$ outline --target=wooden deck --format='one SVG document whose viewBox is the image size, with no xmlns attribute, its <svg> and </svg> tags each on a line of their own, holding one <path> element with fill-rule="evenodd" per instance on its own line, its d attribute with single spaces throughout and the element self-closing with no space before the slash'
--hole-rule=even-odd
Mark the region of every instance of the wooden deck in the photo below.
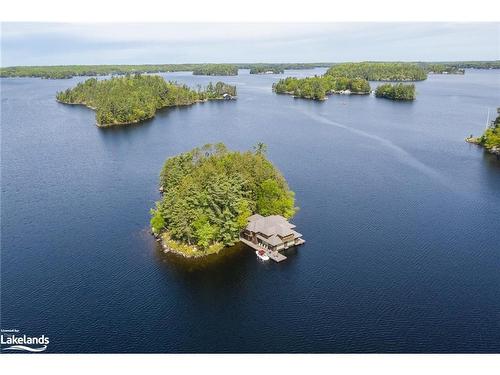
<svg viewBox="0 0 500 375">
<path fill-rule="evenodd" d="M 287 257 L 277 251 L 272 251 L 266 250 L 266 253 L 269 257 L 270 258 L 276 262 L 280 262 L 285 260 L 288 258 Z M 261 250 L 262 248 L 252 242 L 240 237 L 240 241 L 250 247 L 256 250 Z"/>
<path fill-rule="evenodd" d="M 266 252 L 269 257 L 276 262 L 280 262 L 286 260 L 287 258 L 287 257 L 280 253 L 276 251 L 268 251 Z"/>
</svg>

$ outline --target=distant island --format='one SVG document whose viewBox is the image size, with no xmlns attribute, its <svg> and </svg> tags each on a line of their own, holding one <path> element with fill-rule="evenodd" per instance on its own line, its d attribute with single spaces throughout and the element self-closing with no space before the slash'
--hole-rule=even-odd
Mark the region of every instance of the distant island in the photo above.
<svg viewBox="0 0 500 375">
<path fill-rule="evenodd" d="M 187 257 L 199 257 L 217 253 L 225 247 L 235 244 L 239 240 L 240 232 L 248 225 L 248 219 L 254 214 L 267 215 L 280 215 L 288 219 L 296 213 L 294 194 L 289 188 L 284 177 L 265 156 L 266 146 L 260 142 L 252 151 L 242 152 L 230 151 L 222 142 L 214 145 L 209 144 L 167 159 L 160 174 L 160 189 L 162 197 L 151 211 L 151 231 L 161 242 L 165 252 L 171 252 Z"/>
<path fill-rule="evenodd" d="M 249 73 L 252 74 L 279 74 L 284 73 L 284 67 L 279 65 L 256 65 L 251 68 Z"/>
<path fill-rule="evenodd" d="M 171 106 L 183 106 L 208 100 L 231 99 L 236 98 L 236 87 L 218 81 L 214 86 L 211 82 L 205 89 L 193 90 L 187 86 L 165 81 L 162 77 L 155 75 L 129 75 L 121 77 L 116 77 L 106 80 L 100 80 L 92 78 L 80 83 L 76 87 L 57 93 L 56 97 L 59 102 L 66 104 L 82 104 L 96 111 L 96 122 L 98 126 L 103 127 L 137 123 L 153 117 L 158 109 Z"/>
<path fill-rule="evenodd" d="M 301 78 L 288 77 L 280 80 L 273 85 L 273 91 L 279 94 L 287 94 L 292 95 L 297 98 L 302 98 L 316 100 L 325 100 L 328 94 L 370 94 L 370 86 L 367 80 L 357 78 L 335 77 L 328 75 L 311 77 Z"/>
<path fill-rule="evenodd" d="M 412 63 L 377 63 L 363 62 L 361 63 L 346 63 L 335 65 L 328 69 L 323 76 L 306 77 L 301 79 L 290 77 L 282 79 L 273 85 L 273 91 L 279 94 L 290 94 L 297 98 L 302 98 L 316 100 L 325 100 L 328 94 L 359 94 L 363 95 L 370 94 L 371 90 L 368 80 L 377 81 L 409 81 L 422 80 L 427 78 L 427 73 L 422 67 Z M 411 85 L 402 86 L 382 85 L 377 96 L 398 100 L 411 100 L 415 99 L 415 88 Z"/>
<path fill-rule="evenodd" d="M 48 79 L 66 79 L 78 76 L 95 76 L 118 75 L 152 73 L 161 73 L 185 71 L 192 71 L 204 64 L 145 64 L 141 65 L 71 65 L 49 66 L 21 66 L 0 68 L 0 77 L 36 77 Z"/>
<path fill-rule="evenodd" d="M 416 96 L 415 85 L 413 84 L 406 84 L 400 83 L 394 84 L 387 83 L 378 86 L 375 91 L 375 96 L 380 98 L 384 98 L 393 100 L 408 101 L 415 100 Z"/>
<path fill-rule="evenodd" d="M 0 77 L 34 77 L 48 79 L 68 79 L 77 76 L 97 76 L 154 73 L 184 72 L 194 71 L 209 75 L 218 75 L 210 73 L 216 70 L 220 70 L 221 75 L 226 75 L 227 70 L 232 73 L 228 75 L 237 75 L 237 69 L 259 69 L 263 65 L 270 67 L 274 70 L 295 69 L 310 69 L 318 67 L 330 67 L 333 63 L 283 63 L 273 64 L 252 63 L 248 64 L 151 64 L 129 65 L 70 65 L 48 66 L 20 66 L 4 67 L 0 68 Z M 221 69 L 221 65 L 227 66 Z"/>
<path fill-rule="evenodd" d="M 492 61 L 466 61 L 444 62 L 423 62 L 405 63 L 383 62 L 348 63 L 331 63 L 326 62 L 320 63 L 252 63 L 230 64 L 150 64 L 128 65 L 69 65 L 47 66 L 13 66 L 0 68 L 0 77 L 36 77 L 48 79 L 65 79 L 77 76 L 94 76 L 117 75 L 151 73 L 162 73 L 186 71 L 210 72 L 213 66 L 224 65 L 233 67 L 229 69 L 232 74 L 226 74 L 226 69 L 221 70 L 225 74 L 207 74 L 211 75 L 237 75 L 237 69 L 249 69 L 259 74 L 264 66 L 268 67 L 266 71 L 281 72 L 288 70 L 311 69 L 320 67 L 327 68 L 340 67 L 330 72 L 343 71 L 342 76 L 349 76 L 352 72 L 348 65 L 365 64 L 382 64 L 387 65 L 404 64 L 416 65 L 426 72 L 432 72 L 436 74 L 454 74 L 465 69 L 500 69 L 500 60 Z M 366 75 L 359 77 L 371 80 L 421 80 L 422 73 L 418 72 L 416 77 L 398 79 L 398 75 L 393 72 L 391 76 L 395 79 L 390 79 L 386 76 L 381 79 L 379 74 L 371 73 L 368 79 Z M 379 65 L 376 70 L 383 69 Z M 236 73 L 233 72 L 236 66 Z"/>
<path fill-rule="evenodd" d="M 325 75 L 330 75 L 336 77 L 356 78 L 365 79 L 369 81 L 418 81 L 427 79 L 427 72 L 421 66 L 412 63 L 392 62 L 361 62 L 359 63 L 346 63 L 335 65 L 328 69 Z"/>
<path fill-rule="evenodd" d="M 234 76 L 238 75 L 238 67 L 234 65 L 230 64 L 204 64 L 206 65 L 201 65 L 193 69 L 193 75 L 221 76 Z"/>
<path fill-rule="evenodd" d="M 471 134 L 466 140 L 467 142 L 477 144 L 485 148 L 485 150 L 497 156 L 497 158 L 500 158 L 500 106 L 497 110 L 497 116 L 495 120 L 490 123 L 485 131 L 481 137 L 474 137 Z"/>
</svg>

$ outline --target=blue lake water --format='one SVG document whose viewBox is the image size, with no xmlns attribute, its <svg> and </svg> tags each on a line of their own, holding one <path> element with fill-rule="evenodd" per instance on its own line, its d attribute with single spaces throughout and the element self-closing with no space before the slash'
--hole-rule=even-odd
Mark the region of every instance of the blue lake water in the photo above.
<svg viewBox="0 0 500 375">
<path fill-rule="evenodd" d="M 93 111 L 83 107 L 57 104 L 54 94 L 83 80 L 1 79 L 1 106 L 1 328 L 50 337 L 49 352 L 500 352 L 500 160 L 463 141 L 471 133 L 479 135 L 485 127 L 488 107 L 492 118 L 500 100 L 500 71 L 469 71 L 465 75 L 433 76 L 417 85 L 418 97 L 414 103 L 399 103 L 367 96 L 333 96 L 321 103 L 272 94 L 271 84 L 284 75 L 251 75 L 241 70 L 239 76 L 219 78 L 238 87 L 238 101 L 206 103 L 160 111 L 155 118 L 141 125 L 110 129 L 97 129 Z M 293 221 L 308 243 L 285 254 L 289 257 L 284 263 L 259 262 L 252 250 L 239 246 L 202 261 L 188 261 L 163 253 L 148 232 L 149 209 L 159 197 L 157 189 L 159 171 L 166 158 L 200 145 L 222 141 L 235 150 L 247 150 L 261 140 L 268 145 L 268 157 L 282 171 L 295 193 L 300 210 Z M 218 79 L 172 72 L 164 77 L 194 86 Z M 286 76 L 321 74 L 323 69 L 286 72 Z"/>
</svg>

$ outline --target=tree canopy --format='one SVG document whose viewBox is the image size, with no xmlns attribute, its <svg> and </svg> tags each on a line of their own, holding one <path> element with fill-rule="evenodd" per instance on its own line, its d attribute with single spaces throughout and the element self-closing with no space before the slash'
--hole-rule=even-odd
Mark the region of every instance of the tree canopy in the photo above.
<svg viewBox="0 0 500 375">
<path fill-rule="evenodd" d="M 490 150 L 493 148 L 497 148 L 500 152 L 500 108 L 497 108 L 497 112 L 498 114 L 495 120 L 491 122 L 490 126 L 488 127 L 480 138 L 479 143 L 487 149 Z"/>
<path fill-rule="evenodd" d="M 386 83 L 378 86 L 375 92 L 375 96 L 381 98 L 385 98 L 395 100 L 400 100 L 404 101 L 415 100 L 416 96 L 415 85 L 413 84 L 406 84 L 400 83 L 394 84 Z"/>
<path fill-rule="evenodd" d="M 207 64 L 142 64 L 143 65 L 70 65 L 48 66 L 18 66 L 4 67 L 0 68 L 0 77 L 37 77 L 54 79 L 69 78 L 76 76 L 91 76 L 114 75 L 186 71 L 192 71 L 199 70 Z M 414 63 L 429 72 L 429 65 L 436 65 L 435 71 L 441 69 L 438 65 L 444 66 L 448 69 L 462 69 L 466 68 L 483 69 L 500 69 L 500 60 L 493 61 L 472 61 L 438 62 L 433 63 L 427 62 L 418 62 Z M 331 67 L 340 64 L 326 63 L 249 63 L 247 64 L 231 64 L 238 68 L 245 69 L 253 69 L 257 72 L 261 70 L 263 65 L 274 71 L 279 71 L 291 69 L 311 69 L 317 67 Z M 379 64 L 395 64 L 393 63 L 376 63 Z M 221 65 L 219 64 L 208 64 L 209 65 Z"/>
<path fill-rule="evenodd" d="M 335 65 L 328 69 L 325 75 L 330 75 L 334 77 L 360 78 L 370 81 L 415 81 L 424 80 L 428 77 L 426 71 L 420 66 L 413 63 L 391 62 L 362 62 L 358 63 L 346 63 Z"/>
<path fill-rule="evenodd" d="M 206 64 L 195 67 L 192 74 L 197 75 L 220 76 L 233 76 L 238 75 L 238 68 L 236 65 L 228 64 Z"/>
<path fill-rule="evenodd" d="M 200 88 L 196 91 L 185 85 L 165 81 L 162 77 L 155 75 L 127 75 L 122 77 L 114 77 L 108 80 L 100 80 L 92 78 L 80 83 L 76 87 L 57 93 L 56 97 L 58 101 L 68 104 L 82 104 L 95 109 L 97 125 L 104 126 L 125 124 L 138 122 L 153 117 L 158 109 L 163 107 L 189 105 L 202 100 L 222 99 L 226 93 L 229 97 L 236 97 L 236 87 L 219 82 L 214 85 L 210 83 L 205 89 Z"/>
<path fill-rule="evenodd" d="M 367 80 L 357 78 L 335 77 L 327 75 L 322 76 L 318 76 L 302 78 L 289 77 L 280 80 L 273 85 L 273 90 L 277 93 L 291 94 L 297 97 L 318 100 L 324 100 L 328 94 L 344 92 L 348 92 L 356 94 L 369 94 L 371 89 Z"/>
<path fill-rule="evenodd" d="M 289 188 L 283 176 L 265 156 L 266 145 L 259 143 L 255 148 L 255 152 L 239 152 L 229 151 L 223 143 L 209 144 L 173 157 L 166 161 L 160 175 L 160 183 L 163 194 L 162 198 L 151 211 L 152 215 L 151 224 L 152 231 L 171 246 L 182 252 L 199 253 L 209 252 L 233 244 L 238 240 L 240 231 L 246 226 L 248 217 L 255 213 L 266 215 L 278 214 L 290 219 L 295 213 L 294 194 Z"/>
<path fill-rule="evenodd" d="M 281 65 L 271 65 L 261 64 L 257 65 L 257 64 L 250 68 L 250 74 L 267 74 L 265 73 L 279 74 L 284 73 L 285 68 Z"/>
</svg>

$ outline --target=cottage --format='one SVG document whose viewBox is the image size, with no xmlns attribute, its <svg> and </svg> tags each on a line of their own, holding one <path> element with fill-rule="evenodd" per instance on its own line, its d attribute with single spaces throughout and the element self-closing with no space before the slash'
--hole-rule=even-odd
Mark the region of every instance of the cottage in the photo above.
<svg viewBox="0 0 500 375">
<path fill-rule="evenodd" d="M 287 221 L 284 217 L 277 215 L 273 215 L 264 217 L 258 214 L 254 214 L 248 218 L 248 223 L 246 227 L 242 232 L 240 238 L 246 244 L 254 248 L 262 248 L 274 252 L 289 248 L 289 247 L 302 244 L 305 242 L 302 238 L 302 235 L 294 230 L 295 226 Z"/>
</svg>

